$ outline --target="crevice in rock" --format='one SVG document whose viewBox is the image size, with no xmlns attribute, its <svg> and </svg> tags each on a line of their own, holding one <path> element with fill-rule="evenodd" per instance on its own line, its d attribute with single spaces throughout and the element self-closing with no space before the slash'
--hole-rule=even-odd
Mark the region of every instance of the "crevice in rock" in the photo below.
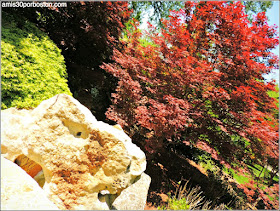
<svg viewBox="0 0 280 211">
<path fill-rule="evenodd" d="M 74 122 L 67 119 L 63 119 L 62 122 L 64 126 L 68 128 L 69 131 L 74 137 L 79 138 L 87 139 L 89 135 L 89 133 L 87 129 L 87 126 L 85 125 Z"/>
<path fill-rule="evenodd" d="M 126 170 L 125 173 L 129 173 L 130 171 L 131 163 L 131 159 L 129 164 L 130 165 L 128 165 Z"/>
<path fill-rule="evenodd" d="M 41 166 L 37 163 L 31 159 L 26 156 L 22 154 L 17 157 L 14 162 L 15 163 L 19 166 L 28 174 L 39 184 L 39 186 L 43 188 L 45 181 L 45 179 L 43 171 Z"/>
<path fill-rule="evenodd" d="M 98 200 L 103 203 L 106 203 L 110 209 L 112 209 L 112 205 L 117 196 L 117 194 L 109 194 L 111 193 L 107 190 L 103 190 L 99 192 L 98 195 Z"/>
</svg>

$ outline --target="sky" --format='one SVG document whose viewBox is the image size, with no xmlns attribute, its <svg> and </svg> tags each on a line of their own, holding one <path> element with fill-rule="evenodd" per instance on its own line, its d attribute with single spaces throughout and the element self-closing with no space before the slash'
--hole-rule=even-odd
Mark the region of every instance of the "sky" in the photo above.
<svg viewBox="0 0 280 211">
<path fill-rule="evenodd" d="M 266 15 L 267 15 L 269 19 L 268 23 L 269 25 L 273 25 L 276 24 L 279 28 L 279 1 L 273 1 L 273 7 L 267 11 Z M 277 68 L 274 72 L 265 77 L 268 80 L 275 79 L 279 87 L 279 68 L 277 71 Z M 278 44 L 277 48 L 272 51 L 275 54 L 279 56 L 279 46 Z M 279 29 L 278 27 L 278 31 L 279 33 Z"/>
</svg>

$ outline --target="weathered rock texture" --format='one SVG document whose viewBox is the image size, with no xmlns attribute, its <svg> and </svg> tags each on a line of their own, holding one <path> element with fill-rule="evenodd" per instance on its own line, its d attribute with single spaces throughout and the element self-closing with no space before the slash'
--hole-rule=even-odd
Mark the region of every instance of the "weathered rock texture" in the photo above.
<svg viewBox="0 0 280 211">
<path fill-rule="evenodd" d="M 144 210 L 149 187 L 150 186 L 151 178 L 147 174 L 143 173 L 134 184 L 133 184 L 126 189 L 122 191 L 120 195 L 115 199 L 112 205 L 112 208 L 118 210 Z M 128 203 L 128 202 L 132 202 L 133 203 Z"/>
<path fill-rule="evenodd" d="M 1 153 L 8 159 L 18 164 L 41 185 L 51 201 L 52 201 L 61 209 L 85 209 L 89 210 L 93 209 L 110 209 L 113 201 L 143 173 L 146 167 L 146 160 L 145 155 L 131 140 L 120 127 L 114 127 L 99 121 L 91 114 L 89 110 L 72 97 L 64 94 L 60 94 L 48 100 L 42 102 L 38 107 L 33 110 L 18 110 L 14 108 L 7 109 L 2 111 L 1 122 Z"/>
<path fill-rule="evenodd" d="M 55 204 L 48 199 L 45 193 L 39 186 L 33 178 L 29 176 L 26 172 L 17 165 L 1 156 L 1 210 L 59 210 Z"/>
</svg>

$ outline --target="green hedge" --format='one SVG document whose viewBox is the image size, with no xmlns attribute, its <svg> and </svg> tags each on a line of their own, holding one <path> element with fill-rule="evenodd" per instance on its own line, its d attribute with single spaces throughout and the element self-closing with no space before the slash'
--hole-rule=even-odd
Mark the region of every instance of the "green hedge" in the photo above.
<svg viewBox="0 0 280 211">
<path fill-rule="evenodd" d="M 67 78 L 66 68 L 64 58 L 61 54 L 61 50 L 55 45 L 45 33 L 41 31 L 33 24 L 21 17 L 4 12 L 2 12 L 2 24 L 1 47 L 1 109 L 5 109 L 10 107 L 27 108 L 32 108 L 37 106 L 42 101 L 60 93 L 64 93 L 72 95 L 68 87 L 66 78 Z"/>
</svg>

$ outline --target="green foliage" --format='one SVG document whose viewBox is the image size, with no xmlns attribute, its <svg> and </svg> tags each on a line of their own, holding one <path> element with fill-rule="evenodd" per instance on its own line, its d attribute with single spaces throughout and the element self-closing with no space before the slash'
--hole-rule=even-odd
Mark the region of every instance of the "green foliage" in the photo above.
<svg viewBox="0 0 280 211">
<path fill-rule="evenodd" d="M 1 43 L 2 49 L 1 68 L 2 66 L 1 75 L 2 79 L 1 83 L 2 97 L 2 110 L 10 107 L 27 108 L 35 107 L 42 101 L 60 93 L 64 93 L 72 95 L 67 85 L 66 75 L 66 68 L 63 57 L 60 50 L 57 47 L 49 38 L 46 34 L 39 30 L 35 25 L 20 17 L 4 12 L 2 14 L 2 35 Z"/>
<path fill-rule="evenodd" d="M 148 17 L 148 21 L 149 21 L 160 26 L 162 26 L 161 19 L 164 18 L 164 19 L 168 18 L 170 9 L 171 10 L 179 10 L 179 9 L 184 7 L 184 2 L 182 1 L 132 1 L 131 3 L 130 1 L 130 6 L 133 10 L 133 17 L 141 22 L 146 14 Z"/>
<path fill-rule="evenodd" d="M 266 12 L 268 8 L 269 9 L 272 8 L 273 4 L 273 1 L 244 1 L 243 3 L 245 6 L 245 11 L 247 15 L 248 13 L 248 18 L 251 22 L 253 18 L 253 15 L 263 11 Z"/>
<path fill-rule="evenodd" d="M 169 201 L 168 208 L 171 210 L 189 210 L 190 207 L 191 206 L 186 203 L 186 199 L 184 198 L 179 199 L 173 198 L 172 197 Z"/>
<path fill-rule="evenodd" d="M 233 169 L 229 169 L 225 168 L 224 171 L 230 175 L 240 184 L 244 184 L 249 182 L 249 178 L 245 176 L 239 174 L 235 171 Z"/>
<path fill-rule="evenodd" d="M 148 21 L 152 22 L 152 23 L 162 27 L 161 19 L 164 18 L 164 19 L 168 18 L 170 9 L 171 10 L 175 10 L 184 9 L 185 7 L 184 2 L 182 1 L 134 1 L 130 2 L 130 7 L 134 10 L 133 15 L 134 18 L 140 21 L 143 21 L 143 17 L 146 15 L 148 17 Z M 242 2 L 245 7 L 245 11 L 248 16 L 248 18 L 251 22 L 253 19 L 253 15 L 254 15 L 260 12 L 265 12 L 273 6 L 273 1 L 242 1 Z M 228 1 L 228 3 L 232 3 L 234 1 Z"/>
<path fill-rule="evenodd" d="M 276 104 L 279 110 L 279 87 L 277 86 L 274 88 L 277 90 L 273 91 L 268 91 L 268 95 L 276 100 L 277 103 Z M 277 112 L 278 114 L 278 111 Z"/>
<path fill-rule="evenodd" d="M 279 89 L 277 86 L 275 91 L 270 91 L 268 92 L 270 96 L 271 97 L 275 98 L 278 102 L 277 106 L 278 105 L 279 107 Z"/>
<path fill-rule="evenodd" d="M 249 166 L 249 167 L 253 172 L 255 176 L 255 177 L 259 177 L 262 178 L 261 182 L 265 184 L 269 178 L 271 170 L 268 169 L 270 168 L 263 167 L 259 165 L 255 164 L 254 166 Z M 279 183 L 279 178 L 276 174 L 273 178 L 273 179 L 275 183 Z"/>
</svg>

